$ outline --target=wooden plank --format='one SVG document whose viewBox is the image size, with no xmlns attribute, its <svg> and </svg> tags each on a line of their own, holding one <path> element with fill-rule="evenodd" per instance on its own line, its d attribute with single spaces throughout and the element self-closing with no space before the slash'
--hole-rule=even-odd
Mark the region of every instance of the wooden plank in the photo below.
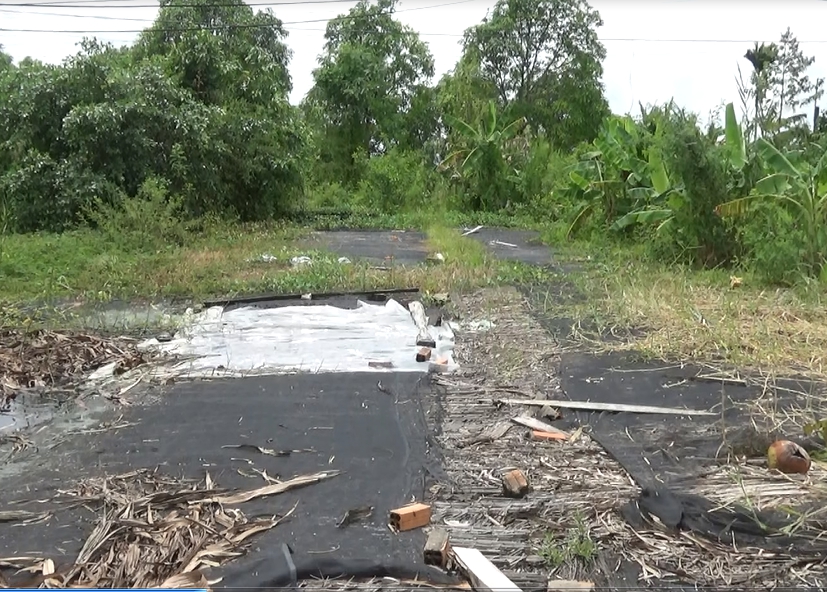
<svg viewBox="0 0 827 592">
<path fill-rule="evenodd" d="M 553 407 L 596 411 L 623 412 L 653 414 L 683 415 L 694 416 L 714 416 L 719 414 L 713 412 L 689 409 L 636 405 L 608 403 L 559 400 L 506 399 L 498 399 L 495 403 L 511 405 L 544 406 L 548 405 Z"/>
<path fill-rule="evenodd" d="M 408 306 L 409 310 L 418 330 L 416 346 L 435 348 L 436 346 L 435 340 L 431 336 L 427 327 L 427 320 L 423 305 L 418 301 L 411 301 Z"/>
<path fill-rule="evenodd" d="M 559 580 L 555 580 L 549 579 L 548 582 L 547 592 L 585 592 L 594 590 L 595 586 L 593 582 L 589 581 Z"/>
<path fill-rule="evenodd" d="M 451 552 L 452 558 L 463 573 L 469 580 L 477 592 L 523 592 L 477 549 L 462 547 L 453 547 Z"/>
<path fill-rule="evenodd" d="M 513 422 L 533 430 L 559 435 L 566 438 L 570 437 L 570 434 L 547 423 L 532 417 L 521 416 L 512 418 Z"/>
</svg>

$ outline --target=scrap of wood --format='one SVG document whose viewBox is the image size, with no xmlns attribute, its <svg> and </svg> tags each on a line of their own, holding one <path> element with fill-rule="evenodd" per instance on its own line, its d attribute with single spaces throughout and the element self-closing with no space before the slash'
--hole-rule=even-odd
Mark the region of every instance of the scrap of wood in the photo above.
<svg viewBox="0 0 827 592">
<path fill-rule="evenodd" d="M 393 362 L 387 361 L 369 361 L 368 364 L 369 367 L 374 368 L 392 369 L 394 367 Z"/>
<path fill-rule="evenodd" d="M 522 498 L 529 492 L 530 488 L 528 480 L 524 473 L 519 469 L 513 469 L 502 476 L 503 493 L 505 497 Z"/>
<path fill-rule="evenodd" d="M 7 522 L 25 521 L 27 522 L 44 520 L 51 515 L 47 512 L 40 513 L 21 510 L 6 510 L 4 511 L 0 511 L 0 523 Z"/>
<path fill-rule="evenodd" d="M 320 482 L 339 475 L 342 471 L 324 471 L 313 474 L 295 477 L 286 481 L 268 485 L 257 489 L 191 501 L 190 504 L 211 503 L 217 503 L 229 505 L 244 503 L 250 500 L 266 496 L 280 494 L 293 489 Z"/>
<path fill-rule="evenodd" d="M 411 301 L 408 306 L 411 315 L 418 330 L 418 334 L 416 344 L 417 346 L 435 348 L 436 344 L 435 340 L 431 337 L 427 327 L 427 319 L 423 305 L 418 301 Z"/>
<path fill-rule="evenodd" d="M 425 362 L 431 359 L 431 355 L 432 351 L 429 347 L 422 347 L 417 353 L 415 358 L 417 362 Z"/>
<path fill-rule="evenodd" d="M 687 415 L 702 416 L 713 416 L 718 414 L 710 411 L 639 405 L 593 402 L 558 400 L 507 399 L 498 399 L 495 403 L 509 405 L 546 406 L 574 409 L 597 411 L 622 412 L 650 414 Z"/>
<path fill-rule="evenodd" d="M 477 444 L 494 442 L 505 436 L 512 426 L 512 423 L 508 421 L 500 421 L 495 424 L 479 432 L 479 434 L 469 438 L 465 441 L 460 443 L 460 447 L 463 447 Z"/>
<path fill-rule="evenodd" d="M 547 423 L 532 417 L 521 416 L 512 418 L 513 422 L 536 431 L 554 434 L 566 439 L 570 438 L 570 434 Z"/>
<path fill-rule="evenodd" d="M 547 592 L 582 592 L 594 590 L 594 582 L 588 581 L 562 580 L 555 580 L 549 579 L 548 582 Z"/>
<path fill-rule="evenodd" d="M 466 231 L 460 236 L 464 236 L 462 237 L 468 236 L 477 232 L 483 228 L 483 225 L 480 225 L 476 227 Z"/>
<path fill-rule="evenodd" d="M 464 547 L 453 547 L 450 556 L 462 572 L 469 580 L 477 592 L 523 592 L 519 588 L 479 551 L 476 549 Z"/>
</svg>

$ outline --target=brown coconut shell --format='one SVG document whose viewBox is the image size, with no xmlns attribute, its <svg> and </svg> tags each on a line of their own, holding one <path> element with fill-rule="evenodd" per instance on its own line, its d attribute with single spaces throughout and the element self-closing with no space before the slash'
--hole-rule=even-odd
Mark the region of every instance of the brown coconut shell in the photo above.
<svg viewBox="0 0 827 592">
<path fill-rule="evenodd" d="M 768 464 L 768 468 L 778 470 L 784 473 L 790 473 L 807 474 L 811 465 L 811 460 L 809 455 L 806 450 L 794 442 L 786 440 L 777 440 L 771 444 L 767 452 Z"/>
</svg>

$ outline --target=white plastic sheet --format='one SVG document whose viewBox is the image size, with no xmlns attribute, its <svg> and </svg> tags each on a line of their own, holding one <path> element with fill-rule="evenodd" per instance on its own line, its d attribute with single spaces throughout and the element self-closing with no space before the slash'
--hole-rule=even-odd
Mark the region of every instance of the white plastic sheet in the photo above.
<svg viewBox="0 0 827 592">
<path fill-rule="evenodd" d="M 428 328 L 438 347 L 433 350 L 431 363 L 416 363 L 417 328 L 408 310 L 392 299 L 384 305 L 373 305 L 358 301 L 356 309 L 344 309 L 327 305 L 292 306 L 275 308 L 244 307 L 225 312 L 222 307 L 213 307 L 193 316 L 172 341 L 161 343 L 154 339 L 144 342 L 141 347 L 187 357 L 172 369 L 171 374 L 180 377 L 242 376 L 253 374 L 275 374 L 300 371 L 319 372 L 399 371 L 427 372 L 435 359 L 448 358 L 447 371 L 457 368 L 453 358 L 454 335 L 449 326 Z M 369 362 L 392 363 L 392 367 L 373 367 Z"/>
</svg>

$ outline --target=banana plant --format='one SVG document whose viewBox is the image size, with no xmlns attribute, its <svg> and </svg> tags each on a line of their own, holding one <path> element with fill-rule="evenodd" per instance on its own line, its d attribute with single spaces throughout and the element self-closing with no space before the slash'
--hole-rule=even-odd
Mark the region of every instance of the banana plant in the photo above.
<svg viewBox="0 0 827 592">
<path fill-rule="evenodd" d="M 825 247 L 827 247 L 827 147 L 819 145 L 814 164 L 810 164 L 804 157 L 803 152 L 798 150 L 783 153 L 765 138 L 759 138 L 755 144 L 757 152 L 765 166 L 768 174 L 757 182 L 755 189 L 750 195 L 721 204 L 716 208 L 716 212 L 722 217 L 734 217 L 743 215 L 748 211 L 751 204 L 761 200 L 779 202 L 784 204 L 798 214 L 805 231 L 806 243 L 806 259 L 813 272 L 819 273 L 825 262 Z"/>
<path fill-rule="evenodd" d="M 568 193 L 582 203 L 567 232 L 570 238 L 594 212 L 602 208 L 608 221 L 613 219 L 621 207 L 629 202 L 638 203 L 647 196 L 650 189 L 652 170 L 649 163 L 640 157 L 642 138 L 637 124 L 629 117 L 617 117 L 609 120 L 593 143 L 595 150 L 588 152 L 569 171 L 570 188 Z M 656 170 L 655 175 L 661 174 Z"/>
<path fill-rule="evenodd" d="M 647 205 L 623 216 L 614 222 L 610 228 L 616 232 L 636 224 L 657 224 L 656 232 L 660 232 L 673 223 L 675 212 L 683 205 L 685 197 L 683 185 L 679 183 L 672 184 L 670 180 L 660 152 L 655 146 L 649 150 L 649 170 L 651 177 L 652 189 L 646 193 Z M 728 103 L 725 110 L 725 124 L 724 133 L 728 162 L 734 171 L 739 172 L 743 170 L 747 162 L 747 153 L 744 135 L 736 116 L 733 103 Z M 656 138 L 660 135 L 661 130 L 657 129 L 655 133 Z"/>
<path fill-rule="evenodd" d="M 525 118 L 520 118 L 504 126 L 499 119 L 495 102 L 491 100 L 488 105 L 488 111 L 476 128 L 466 122 L 447 114 L 444 115 L 446 123 L 460 134 L 466 142 L 465 146 L 449 154 L 439 165 L 443 169 L 450 164 L 463 178 L 469 178 L 474 182 L 477 208 L 494 206 L 496 202 L 501 202 L 505 192 L 502 186 L 503 181 L 512 177 L 516 171 L 508 171 L 506 152 L 509 143 L 524 129 L 526 122 Z"/>
</svg>

